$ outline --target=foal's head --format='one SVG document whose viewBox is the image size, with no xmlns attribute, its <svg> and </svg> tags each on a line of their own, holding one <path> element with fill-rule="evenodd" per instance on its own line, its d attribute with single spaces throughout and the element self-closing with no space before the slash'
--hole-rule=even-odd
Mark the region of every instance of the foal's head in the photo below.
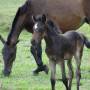
<svg viewBox="0 0 90 90">
<path fill-rule="evenodd" d="M 55 36 L 56 34 L 56 36 L 60 34 L 61 33 L 62 33 L 58 26 L 51 20 L 47 20 L 46 22 L 46 16 L 44 15 L 36 15 L 38 16 L 33 16 L 34 25 L 33 28 L 33 35 L 32 39 L 36 44 L 40 42 L 41 42 L 42 39 L 46 36 Z"/>
<path fill-rule="evenodd" d="M 37 43 L 42 42 L 40 41 L 44 38 L 46 30 L 46 16 L 44 15 L 36 15 L 38 16 L 34 16 L 32 17 L 34 22 L 33 31 L 33 35 L 32 40 L 33 40 Z"/>
</svg>

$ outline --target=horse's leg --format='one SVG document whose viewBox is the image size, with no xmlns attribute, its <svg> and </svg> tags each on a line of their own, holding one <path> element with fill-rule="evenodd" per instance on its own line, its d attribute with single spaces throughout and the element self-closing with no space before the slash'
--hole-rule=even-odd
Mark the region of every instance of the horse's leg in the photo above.
<svg viewBox="0 0 90 90">
<path fill-rule="evenodd" d="M 56 72 L 56 63 L 54 61 L 50 60 L 49 61 L 51 73 L 51 84 L 52 90 L 55 90 L 55 84 L 56 80 L 55 76 Z"/>
<path fill-rule="evenodd" d="M 73 69 L 72 65 L 71 60 L 68 60 L 67 63 L 67 65 L 69 69 L 69 73 L 68 84 L 68 89 L 71 90 L 72 83 L 73 73 Z"/>
<path fill-rule="evenodd" d="M 46 71 L 44 72 L 48 73 L 48 67 L 47 66 L 43 64 L 42 57 L 42 51 L 41 42 L 40 44 L 37 51 L 37 60 L 35 54 L 36 53 L 34 48 L 32 44 L 31 48 L 31 52 L 34 57 L 35 60 L 38 67 L 32 72 L 35 74 L 37 74 L 41 71 Z M 31 8 L 32 10 L 31 5 L 31 1 L 29 0 L 27 0 L 25 4 L 20 8 L 22 8 L 22 12 L 25 13 L 26 13 L 27 10 L 26 22 L 25 23 L 25 28 L 29 31 L 33 33 L 33 22 L 32 17 L 33 13 L 30 11 L 32 11 Z"/>
<path fill-rule="evenodd" d="M 26 15 L 24 14 L 21 15 L 20 13 L 22 13 L 21 10 L 21 8 L 19 8 L 13 21 L 11 30 L 9 34 L 6 42 L 2 50 L 3 57 L 4 61 L 4 71 L 3 72 L 5 76 L 9 76 L 12 68 L 13 62 L 15 60 L 16 56 L 16 49 L 17 49 L 16 45 L 18 41 L 18 38 L 24 26 L 24 22 L 23 24 Z"/>
<path fill-rule="evenodd" d="M 78 51 L 77 51 L 74 57 L 75 57 L 77 67 L 76 72 L 77 85 L 77 90 L 79 90 L 80 81 L 81 77 L 81 71 L 80 67 L 81 65 L 81 61 L 83 49 L 82 49 Z"/>
<path fill-rule="evenodd" d="M 32 45 L 31 48 L 31 52 L 34 57 L 38 67 L 36 67 L 38 68 L 33 71 L 33 72 L 35 75 L 39 73 L 41 71 L 45 71 L 46 74 L 48 74 L 48 67 L 45 65 L 43 65 L 42 58 L 42 50 L 41 43 L 40 43 L 37 48 L 38 49 L 37 52 L 37 54 L 34 47 Z"/>
<path fill-rule="evenodd" d="M 70 90 L 68 88 L 68 79 L 66 78 L 65 65 L 65 64 L 64 60 L 60 60 L 60 64 L 62 75 L 62 79 L 64 86 L 65 84 L 66 90 Z"/>
</svg>

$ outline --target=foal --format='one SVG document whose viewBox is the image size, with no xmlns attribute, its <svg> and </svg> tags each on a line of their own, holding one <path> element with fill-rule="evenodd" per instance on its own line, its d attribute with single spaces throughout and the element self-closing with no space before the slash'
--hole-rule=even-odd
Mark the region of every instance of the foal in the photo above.
<svg viewBox="0 0 90 90">
<path fill-rule="evenodd" d="M 46 43 L 46 53 L 49 59 L 51 71 L 51 82 L 52 90 L 55 90 L 55 83 L 56 79 L 55 81 L 56 68 L 56 64 L 59 64 L 61 68 L 62 76 L 62 80 L 66 88 L 66 90 L 71 90 L 73 74 L 72 64 L 72 60 L 71 60 L 73 56 L 74 56 L 76 63 L 77 67 L 76 72 L 77 86 L 77 90 L 79 90 L 80 80 L 81 74 L 80 69 L 82 53 L 83 53 L 83 49 L 84 45 L 88 48 L 90 48 L 90 43 L 84 35 L 76 32 L 74 31 L 69 31 L 64 34 L 62 34 L 58 31 L 60 31 L 54 23 L 50 20 L 47 20 L 46 22 L 46 16 L 44 15 L 39 15 L 35 16 L 37 17 L 33 16 L 34 24 L 33 31 L 34 29 L 33 34 L 32 43 L 35 47 L 37 47 L 39 42 L 44 38 L 44 39 Z M 67 80 L 66 75 L 65 68 L 65 64 L 64 60 L 67 60 L 67 64 L 69 69 L 69 77 Z M 36 52 L 37 52 L 37 48 L 36 48 Z"/>
</svg>

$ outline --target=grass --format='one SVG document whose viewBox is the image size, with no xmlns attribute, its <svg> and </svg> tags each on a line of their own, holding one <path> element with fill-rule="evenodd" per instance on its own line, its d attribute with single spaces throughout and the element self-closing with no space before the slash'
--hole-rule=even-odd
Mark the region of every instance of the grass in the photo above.
<svg viewBox="0 0 90 90">
<path fill-rule="evenodd" d="M 4 77 L 2 74 L 3 65 L 3 61 L 1 51 L 3 47 L 3 45 L 0 41 L 0 90 L 49 90 L 51 89 L 50 84 L 49 78 L 50 76 L 50 72 L 47 76 L 44 72 L 41 73 L 37 76 L 33 76 L 32 71 L 36 68 L 36 64 L 34 59 L 30 52 L 30 40 L 32 35 L 29 33 L 25 31 L 20 35 L 20 40 L 21 40 L 19 44 L 18 45 L 17 56 L 13 66 L 12 73 L 10 77 Z M 0 34 L 7 38 L 8 34 L 10 30 L 11 24 L 14 17 L 15 13 L 17 10 L 17 8 L 25 2 L 25 0 L 0 0 Z M 82 76 L 80 90 L 90 90 L 90 62 L 89 58 L 90 54 L 90 50 L 86 48 L 84 48 L 84 52 L 83 55 L 81 68 L 82 72 Z M 90 27 L 86 24 L 82 26 L 78 31 L 84 33 L 89 39 L 90 37 Z M 48 64 L 48 59 L 44 51 L 45 49 L 45 44 L 44 40 L 42 44 L 43 48 L 43 62 L 46 64 Z M 65 88 L 62 82 L 57 82 L 56 86 L 57 90 L 64 90 Z M 57 78 L 61 78 L 61 75 L 59 67 L 57 65 Z M 72 90 L 76 90 L 76 81 L 74 76 Z M 74 71 L 75 69 L 75 62 L 73 61 Z"/>
</svg>

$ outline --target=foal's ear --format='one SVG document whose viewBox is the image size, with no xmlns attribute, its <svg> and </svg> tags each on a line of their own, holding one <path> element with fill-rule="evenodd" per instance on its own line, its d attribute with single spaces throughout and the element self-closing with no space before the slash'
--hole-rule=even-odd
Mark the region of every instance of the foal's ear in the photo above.
<svg viewBox="0 0 90 90">
<path fill-rule="evenodd" d="M 42 22 L 44 22 L 45 24 L 46 20 L 46 15 L 44 13 L 42 16 Z"/>
<path fill-rule="evenodd" d="M 34 22 L 36 21 L 36 17 L 34 16 L 32 16 L 33 23 Z"/>
</svg>

